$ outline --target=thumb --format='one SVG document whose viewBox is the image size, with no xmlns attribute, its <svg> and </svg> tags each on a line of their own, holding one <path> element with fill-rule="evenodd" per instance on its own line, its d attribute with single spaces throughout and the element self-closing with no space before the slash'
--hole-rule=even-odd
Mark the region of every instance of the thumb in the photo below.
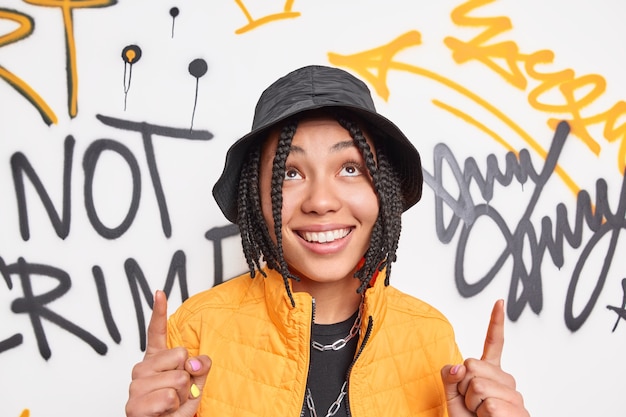
<svg viewBox="0 0 626 417">
<path fill-rule="evenodd" d="M 194 399 L 200 400 L 206 381 L 209 372 L 212 364 L 211 359 L 206 355 L 198 355 L 200 356 L 193 357 L 187 360 L 185 367 L 187 371 L 191 376 L 190 398 L 193 402 Z"/>
<path fill-rule="evenodd" d="M 475 416 L 467 410 L 465 403 L 465 398 L 459 390 L 458 385 L 466 376 L 466 366 L 459 364 L 455 365 L 446 365 L 441 369 L 441 373 L 447 405 L 448 415 L 453 416 Z"/>
<path fill-rule="evenodd" d="M 463 397 L 458 389 L 458 383 L 462 381 L 466 373 L 466 369 L 464 365 L 445 365 L 441 370 L 441 375 L 443 383 L 447 401 L 449 402 L 459 398 L 462 403 L 463 401 Z"/>
</svg>

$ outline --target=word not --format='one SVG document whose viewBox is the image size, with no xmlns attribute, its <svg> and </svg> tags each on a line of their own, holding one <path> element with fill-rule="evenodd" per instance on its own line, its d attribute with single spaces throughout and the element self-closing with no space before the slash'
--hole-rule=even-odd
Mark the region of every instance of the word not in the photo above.
<svg viewBox="0 0 626 417">
<path fill-rule="evenodd" d="M 435 191 L 436 230 L 439 240 L 447 245 L 461 225 L 455 262 L 455 279 L 458 292 L 465 297 L 474 296 L 486 288 L 510 258 L 513 264 L 507 306 L 507 315 L 514 321 L 518 319 L 527 305 L 537 314 L 543 309 L 543 294 L 541 268 L 545 255 L 549 254 L 555 266 L 562 267 L 564 263 L 564 240 L 574 249 L 583 246 L 581 255 L 576 262 L 568 288 L 564 309 L 565 324 L 572 331 L 578 330 L 590 315 L 603 289 L 615 255 L 615 251 L 621 231 L 626 229 L 626 180 L 622 184 L 617 207 L 613 212 L 609 204 L 607 184 L 603 178 L 597 181 L 596 200 L 593 205 L 588 192 L 583 190 L 578 193 L 572 228 L 568 221 L 567 207 L 562 203 L 556 207 L 556 221 L 547 216 L 543 217 L 539 229 L 532 223 L 531 216 L 546 184 L 553 172 L 570 130 L 566 121 L 558 125 L 543 167 L 539 172 L 535 169 L 526 148 L 519 152 L 519 158 L 512 152 L 507 153 L 505 169 L 501 171 L 494 155 L 487 157 L 487 171 L 483 177 L 474 158 L 466 159 L 463 171 L 449 147 L 443 144 L 437 145 L 434 152 L 434 174 L 424 171 L 425 182 Z M 465 277 L 464 262 L 468 243 L 473 233 L 482 234 L 479 225 L 495 226 L 500 232 L 506 244 L 489 271 L 475 283 L 469 283 Z M 496 207 L 488 204 L 476 204 L 470 191 L 471 184 L 475 183 L 485 201 L 492 200 L 495 182 L 505 186 L 510 185 L 514 179 L 523 185 L 529 180 L 535 184 L 530 200 L 522 216 L 513 228 L 508 226 Z M 577 287 L 587 261 L 604 237 L 609 242 L 596 283 L 581 312 L 577 316 L 573 310 L 573 305 L 577 292 Z M 444 163 L 448 167 L 459 190 L 458 198 L 453 197 L 444 187 L 442 177 Z M 446 225 L 443 215 L 444 205 L 452 209 L 453 215 Z M 524 261 L 524 245 L 528 245 L 531 265 L 526 265 Z M 593 233 L 587 241 L 583 242 L 584 225 Z"/>
<path fill-rule="evenodd" d="M 137 213 L 141 194 L 141 173 L 137 160 L 129 148 L 120 142 L 108 139 L 100 139 L 93 142 L 86 150 L 83 159 L 83 167 L 85 175 L 84 192 L 85 207 L 88 218 L 95 231 L 101 236 L 108 239 L 115 239 L 123 235 L 131 226 Z M 64 239 L 69 235 L 71 222 L 71 193 L 73 160 L 75 139 L 71 136 L 67 136 L 64 147 L 62 206 L 61 214 L 56 210 L 52 201 L 40 178 L 26 156 L 19 151 L 11 157 L 11 165 L 18 208 L 20 233 L 23 240 L 27 241 L 30 237 L 30 231 L 25 188 L 25 178 L 29 179 L 44 206 L 57 236 Z M 132 196 L 130 205 L 124 219 L 114 227 L 107 227 L 98 216 L 93 197 L 93 184 L 98 161 L 104 152 L 113 152 L 119 155 L 127 164 L 132 177 Z M 168 208 L 154 152 L 153 134 L 168 138 L 205 141 L 213 138 L 213 134 L 207 131 L 182 129 L 129 121 L 98 115 L 96 116 L 103 124 L 116 128 L 141 134 L 147 164 L 160 215 L 162 229 L 165 236 L 170 238 L 172 229 Z"/>
</svg>

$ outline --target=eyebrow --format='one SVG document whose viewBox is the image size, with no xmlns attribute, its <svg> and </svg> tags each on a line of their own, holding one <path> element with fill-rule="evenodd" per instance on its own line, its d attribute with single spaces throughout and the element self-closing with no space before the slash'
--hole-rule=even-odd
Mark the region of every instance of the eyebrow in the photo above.
<svg viewBox="0 0 626 417">
<path fill-rule="evenodd" d="M 345 140 L 347 141 L 342 141 L 336 143 L 330 147 L 330 152 L 336 152 L 352 147 L 356 147 L 355 143 L 351 140 Z M 303 148 L 296 145 L 292 145 L 289 152 L 293 152 L 301 154 L 306 154 L 305 150 Z"/>
</svg>

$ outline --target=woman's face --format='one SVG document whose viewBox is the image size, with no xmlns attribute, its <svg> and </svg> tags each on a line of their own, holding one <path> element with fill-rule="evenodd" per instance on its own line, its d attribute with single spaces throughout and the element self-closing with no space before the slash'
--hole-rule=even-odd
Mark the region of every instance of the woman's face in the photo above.
<svg viewBox="0 0 626 417">
<path fill-rule="evenodd" d="M 347 131 L 334 119 L 321 116 L 300 121 L 292 142 L 290 153 L 286 162 L 283 186 L 282 231 L 284 257 L 292 272 L 303 279 L 297 285 L 306 291 L 306 285 L 343 282 L 351 286 L 358 286 L 359 282 L 353 276 L 356 265 L 365 253 L 370 243 L 370 236 L 379 211 L 378 201 L 371 179 L 360 152 Z M 274 239 L 270 189 L 273 162 L 279 134 L 276 130 L 269 137 L 262 149 L 260 175 L 260 190 L 263 216 Z M 368 140 L 371 149 L 373 144 Z"/>
</svg>

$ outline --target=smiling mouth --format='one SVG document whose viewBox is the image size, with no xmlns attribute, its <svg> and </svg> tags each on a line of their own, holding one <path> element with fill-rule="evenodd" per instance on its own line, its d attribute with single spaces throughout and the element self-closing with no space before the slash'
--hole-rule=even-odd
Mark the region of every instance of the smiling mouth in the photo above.
<svg viewBox="0 0 626 417">
<path fill-rule="evenodd" d="M 328 243 L 343 238 L 349 234 L 351 230 L 350 228 L 339 229 L 326 231 L 322 232 L 300 232 L 298 233 L 302 238 L 308 242 L 313 243 Z"/>
</svg>

